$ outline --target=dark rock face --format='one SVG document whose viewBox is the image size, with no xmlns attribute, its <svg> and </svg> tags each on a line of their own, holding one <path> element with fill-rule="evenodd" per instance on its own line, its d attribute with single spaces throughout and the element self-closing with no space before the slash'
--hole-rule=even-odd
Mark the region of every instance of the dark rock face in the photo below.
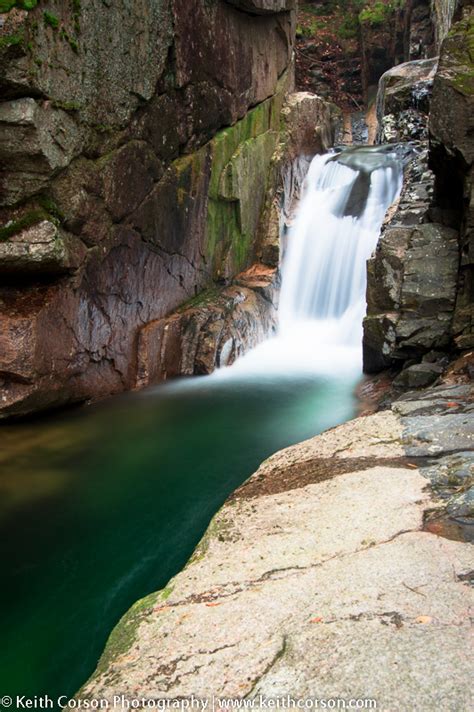
<svg viewBox="0 0 474 712">
<path fill-rule="evenodd" d="M 434 45 L 435 41 L 434 25 L 431 12 L 431 3 L 427 0 L 423 0 L 416 2 L 411 2 L 406 39 L 408 44 L 408 48 L 407 56 L 412 60 L 425 58 L 434 56 L 436 53 Z"/>
<path fill-rule="evenodd" d="M 365 95 L 367 99 L 369 87 L 376 86 L 381 75 L 395 65 L 403 61 L 406 56 L 404 39 L 406 20 L 406 8 L 402 7 L 391 10 L 388 6 L 383 6 L 386 11 L 384 17 L 376 20 L 371 17 L 370 12 L 366 19 L 362 14 L 360 24 L 362 64 L 361 69 L 362 84 Z"/>
<path fill-rule="evenodd" d="M 437 65 L 437 59 L 427 59 L 407 62 L 394 67 L 383 74 L 379 82 L 379 88 L 377 96 L 377 115 L 378 127 L 377 142 L 380 143 L 428 139 L 428 119 L 433 82 Z"/>
<path fill-rule="evenodd" d="M 443 44 L 438 70 L 434 83 L 430 126 L 432 153 L 431 159 L 436 178 L 436 201 L 441 213 L 451 215 L 460 229 L 461 257 L 458 294 L 453 328 L 456 344 L 461 348 L 472 348 L 474 344 L 474 149 L 474 56 L 473 52 L 474 14 L 472 7 L 466 6 L 461 20 L 454 24 Z"/>
<path fill-rule="evenodd" d="M 456 299 L 459 257 L 458 232 L 442 224 L 430 222 L 430 204 L 433 193 L 434 177 L 427 165 L 427 148 L 412 157 L 405 171 L 404 185 L 398 203 L 389 214 L 375 253 L 368 263 L 367 316 L 364 322 L 364 370 L 370 374 L 410 359 L 418 360 L 431 350 L 450 347 L 453 316 Z"/>
<path fill-rule="evenodd" d="M 461 16 L 445 37 L 430 99 L 428 84 L 432 81 L 433 65 L 431 61 L 413 62 L 395 68 L 383 78 L 379 103 L 382 140 L 403 138 L 407 128 L 404 113 L 419 93 L 420 85 L 427 87 L 427 94 L 419 124 L 425 137 L 429 110 L 429 153 L 426 142 L 419 144 L 418 155 L 407 165 L 403 189 L 398 205 L 389 212 L 378 247 L 368 266 L 368 311 L 364 326 L 364 367 L 367 372 L 375 372 L 392 365 L 406 363 L 407 367 L 399 377 L 400 384 L 411 388 L 419 378 L 430 378 L 425 364 L 415 364 L 431 350 L 469 349 L 474 345 L 473 316 L 474 274 L 473 263 L 474 245 L 472 236 L 474 227 L 472 194 L 474 153 L 473 132 L 474 101 L 472 41 L 473 27 L 473 12 L 470 6 L 460 10 Z M 448 8 L 445 2 L 444 10 L 454 11 L 454 2 Z M 439 31 L 446 34 L 446 28 Z"/>
<path fill-rule="evenodd" d="M 232 288 L 234 277 L 262 259 L 278 265 L 275 249 L 276 195 L 284 164 L 303 143 L 313 152 L 326 148 L 331 136 L 332 114 L 329 105 L 312 97 L 305 119 L 314 123 L 308 139 L 308 129 L 279 116 L 287 93 L 293 87 L 291 58 L 294 27 L 293 0 L 253 0 L 248 2 L 156 0 L 136 3 L 95 1 L 84 4 L 46 2 L 30 11 L 15 8 L 1 16 L 0 39 L 2 100 L 0 112 L 0 270 L 5 277 L 0 290 L 0 336 L 1 416 L 19 415 L 64 403 L 98 397 L 153 380 L 138 378 L 140 332 L 203 292 Z M 229 313 L 228 301 L 215 294 L 222 312 Z M 161 378 L 165 370 L 156 362 L 149 370 Z M 259 296 L 246 301 L 259 311 Z M 304 112 L 298 108 L 291 114 L 296 123 Z M 236 338 L 236 350 L 244 348 L 243 337 Z"/>
</svg>

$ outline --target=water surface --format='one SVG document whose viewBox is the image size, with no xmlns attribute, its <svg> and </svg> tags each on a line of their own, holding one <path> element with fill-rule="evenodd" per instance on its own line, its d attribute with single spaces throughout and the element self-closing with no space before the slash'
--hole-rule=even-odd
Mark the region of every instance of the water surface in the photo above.
<svg viewBox="0 0 474 712">
<path fill-rule="evenodd" d="M 210 520 L 227 496 L 256 469 L 262 460 L 275 451 L 352 417 L 354 406 L 352 395 L 353 376 L 338 379 L 327 377 L 246 376 L 237 374 L 231 380 L 215 378 L 195 379 L 112 400 L 102 406 L 23 425 L 4 428 L 0 436 L 0 548 L 3 573 L 0 600 L 3 617 L 0 644 L 0 694 L 72 695 L 93 671 L 112 627 L 136 599 L 162 587 L 184 565 Z"/>
</svg>

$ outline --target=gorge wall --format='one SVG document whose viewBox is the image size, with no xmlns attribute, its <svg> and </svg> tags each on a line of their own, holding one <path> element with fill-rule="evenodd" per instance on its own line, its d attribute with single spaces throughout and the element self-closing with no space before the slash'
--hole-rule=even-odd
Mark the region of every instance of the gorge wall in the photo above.
<svg viewBox="0 0 474 712">
<path fill-rule="evenodd" d="M 381 79 L 378 104 L 379 141 L 411 141 L 412 155 L 406 165 L 404 185 L 399 201 L 387 218 L 376 253 L 369 262 L 368 279 L 368 315 L 364 324 L 364 364 L 366 372 L 376 372 L 392 366 L 405 368 L 397 379 L 400 386 L 411 387 L 427 385 L 439 376 L 447 359 L 474 347 L 473 312 L 473 247 L 472 189 L 474 92 L 473 9 L 470 3 L 460 3 L 454 15 L 454 22 L 448 33 L 449 19 L 454 11 L 454 3 L 435 3 L 436 41 L 441 41 L 439 58 L 412 61 L 388 71 Z"/>
<path fill-rule="evenodd" d="M 260 336 L 257 324 L 271 328 L 279 256 L 277 196 L 285 166 L 299 153 L 325 150 L 332 140 L 332 108 L 309 94 L 287 97 L 293 86 L 293 43 L 296 0 L 206 0 L 134 2 L 3 0 L 0 4 L 1 101 L 0 106 L 0 340 L 0 418 L 115 393 L 179 373 L 204 373 L 232 359 Z"/>
</svg>

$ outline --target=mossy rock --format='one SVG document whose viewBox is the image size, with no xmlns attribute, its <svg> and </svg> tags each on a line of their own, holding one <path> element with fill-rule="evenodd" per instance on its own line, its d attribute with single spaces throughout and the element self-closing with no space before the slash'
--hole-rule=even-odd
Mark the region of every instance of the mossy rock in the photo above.
<svg viewBox="0 0 474 712">
<path fill-rule="evenodd" d="M 0 0 L 0 13 L 5 13 L 9 11 L 14 8 L 16 8 L 28 11 L 33 9 L 38 5 L 38 0 Z"/>
<path fill-rule="evenodd" d="M 137 630 L 140 625 L 153 610 L 153 609 L 159 602 L 163 593 L 167 591 L 166 587 L 162 592 L 154 592 L 139 600 L 128 610 L 115 627 L 110 635 L 103 653 L 98 663 L 94 677 L 103 673 L 111 664 L 116 659 L 127 652 L 133 645 L 137 637 Z"/>
<path fill-rule="evenodd" d="M 211 153 L 212 157 L 207 220 L 207 251 L 216 278 L 227 278 L 245 268 L 251 258 L 266 190 L 271 158 L 277 146 L 280 124 L 280 113 L 283 100 L 283 92 L 279 92 L 275 97 L 262 103 L 233 126 L 219 132 L 211 142 Z"/>
<path fill-rule="evenodd" d="M 0 227 L 0 242 L 4 242 L 24 230 L 44 220 L 50 220 L 50 215 L 42 208 L 37 208 L 28 211 L 18 218 L 10 220 Z"/>
<path fill-rule="evenodd" d="M 450 82 L 453 87 L 463 95 L 471 97 L 474 93 L 474 15 L 472 15 L 455 24 L 449 33 L 445 41 L 443 48 L 443 54 L 446 59 L 446 66 L 451 70 L 452 74 Z"/>
</svg>

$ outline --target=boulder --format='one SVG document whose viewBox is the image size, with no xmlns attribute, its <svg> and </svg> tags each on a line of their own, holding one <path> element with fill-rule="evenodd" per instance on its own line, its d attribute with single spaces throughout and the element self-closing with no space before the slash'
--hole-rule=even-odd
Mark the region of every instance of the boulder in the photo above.
<svg viewBox="0 0 474 712">
<path fill-rule="evenodd" d="M 451 343 L 454 306 L 456 302 L 459 256 L 458 232 L 442 224 L 429 222 L 434 177 L 427 167 L 427 149 L 419 146 L 405 169 L 402 192 L 395 206 L 388 212 L 376 250 L 368 262 L 367 303 L 367 316 L 364 321 L 363 351 L 364 355 L 364 370 L 370 374 L 412 358 L 418 360 L 430 351 L 448 347 Z"/>
<path fill-rule="evenodd" d="M 437 58 L 406 62 L 396 66 L 384 73 L 380 79 L 377 97 L 377 116 L 378 126 L 377 143 L 394 142 L 406 140 L 428 140 L 428 118 L 433 81 L 437 65 Z"/>
<path fill-rule="evenodd" d="M 456 297 L 459 252 L 457 232 L 441 225 L 426 223 L 416 226 L 399 227 L 395 226 L 386 229 L 381 238 L 375 256 L 369 260 L 368 310 L 364 325 L 364 365 L 366 372 L 373 372 L 389 366 L 395 361 L 420 356 L 431 350 L 446 347 L 451 343 L 453 313 Z"/>
<path fill-rule="evenodd" d="M 328 150 L 334 143 L 335 125 L 339 117 L 340 112 L 336 106 L 323 100 L 318 96 L 309 92 L 296 92 L 289 95 L 281 112 L 282 128 L 284 128 L 284 134 L 281 139 L 284 145 L 285 160 L 293 160 L 302 155 L 311 156 Z"/>
<path fill-rule="evenodd" d="M 407 160 L 400 197 L 388 211 L 376 250 L 368 262 L 367 279 L 367 316 L 364 321 L 364 336 L 363 340 L 364 370 L 370 374 L 412 359 L 418 361 L 432 350 L 450 350 L 453 344 L 455 308 L 458 290 L 460 252 L 458 231 L 452 228 L 453 220 L 451 213 L 434 209 L 432 205 L 435 195 L 435 176 L 428 166 L 428 149 L 426 143 L 412 143 L 413 154 Z"/>
<path fill-rule="evenodd" d="M 400 374 L 394 379 L 393 384 L 396 387 L 400 387 L 404 389 L 423 388 L 433 383 L 443 372 L 443 367 L 435 363 L 420 363 L 404 368 Z"/>
</svg>

